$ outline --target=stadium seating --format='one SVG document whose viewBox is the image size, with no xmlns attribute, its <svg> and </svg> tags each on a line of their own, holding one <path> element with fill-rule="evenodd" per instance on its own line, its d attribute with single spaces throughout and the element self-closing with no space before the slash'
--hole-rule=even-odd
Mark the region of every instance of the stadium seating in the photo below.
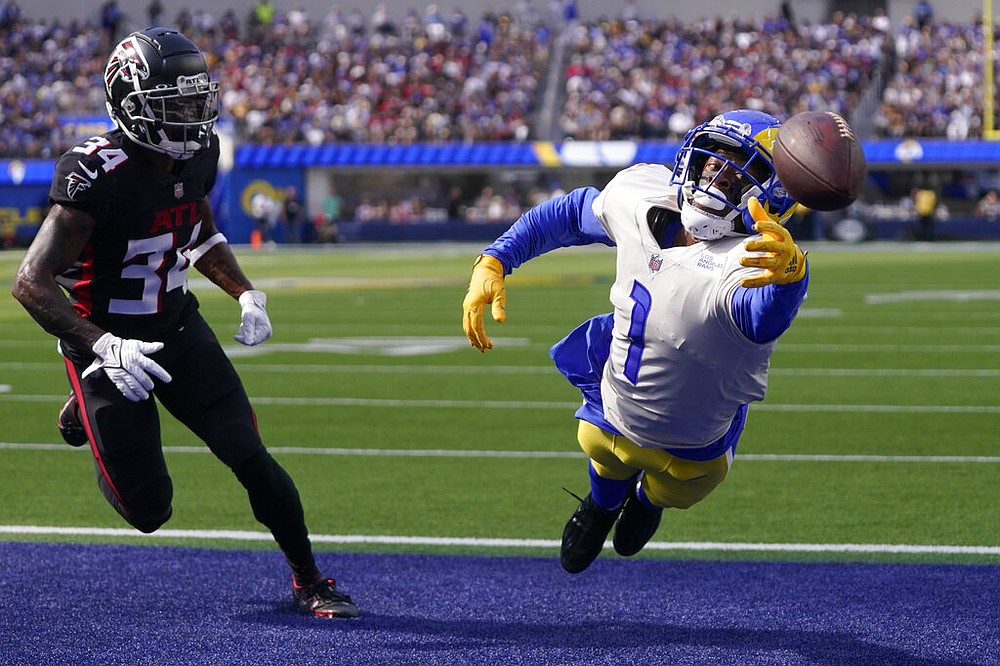
<svg viewBox="0 0 1000 666">
<path fill-rule="evenodd" d="M 536 17 L 488 13 L 471 22 L 464 15 L 410 14 L 397 25 L 332 13 L 320 22 L 279 10 L 272 24 L 242 26 L 231 12 L 217 22 L 203 12 L 182 22 L 208 55 L 225 92 L 223 115 L 243 144 L 320 146 L 335 142 L 395 144 L 581 139 L 677 139 L 697 121 L 723 108 L 748 105 L 783 117 L 807 109 L 829 109 L 849 116 L 865 95 L 876 94 L 875 112 L 852 121 L 864 136 L 974 138 L 982 135 L 982 61 L 966 55 L 981 50 L 980 24 L 936 21 L 922 28 L 909 21 L 892 30 L 874 17 L 837 14 L 827 23 L 789 23 L 777 17 L 754 20 L 714 19 L 682 23 L 674 19 L 582 21 L 568 25 L 566 39 Z M 0 157 L 54 159 L 77 138 L 76 118 L 104 116 L 102 71 L 108 48 L 100 29 L 84 24 L 21 20 L 0 24 Z M 556 102 L 543 110 L 559 118 L 544 134 L 540 116 L 545 99 Z"/>
</svg>

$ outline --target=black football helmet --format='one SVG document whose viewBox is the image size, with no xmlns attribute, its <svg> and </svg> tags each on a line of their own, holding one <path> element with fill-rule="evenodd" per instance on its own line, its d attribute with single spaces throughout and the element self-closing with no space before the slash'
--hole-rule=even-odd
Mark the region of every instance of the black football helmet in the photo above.
<svg viewBox="0 0 1000 666">
<path fill-rule="evenodd" d="M 178 160 L 187 159 L 209 146 L 219 107 L 219 83 L 211 79 L 204 56 L 195 44 L 181 33 L 167 28 L 157 27 L 131 33 L 114 48 L 105 70 L 106 103 L 111 119 L 135 143 Z"/>
</svg>

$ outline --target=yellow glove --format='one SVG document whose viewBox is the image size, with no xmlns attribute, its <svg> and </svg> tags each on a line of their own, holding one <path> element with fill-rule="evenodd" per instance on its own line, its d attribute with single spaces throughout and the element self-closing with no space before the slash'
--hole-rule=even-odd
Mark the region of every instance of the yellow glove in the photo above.
<svg viewBox="0 0 1000 666">
<path fill-rule="evenodd" d="M 483 254 L 479 256 L 474 264 L 468 291 L 463 303 L 463 329 L 471 344 L 482 352 L 493 348 L 493 344 L 486 333 L 483 320 L 484 306 L 492 303 L 491 315 L 498 324 L 504 322 L 506 315 L 506 297 L 504 277 L 504 268 L 501 262 L 493 256 Z"/>
<path fill-rule="evenodd" d="M 768 284 L 786 284 L 799 281 L 804 277 L 806 269 L 805 255 L 794 242 L 789 231 L 769 217 L 755 196 L 749 200 L 748 208 L 755 222 L 754 229 L 763 235 L 763 238 L 746 241 L 745 248 L 748 252 L 762 252 L 766 254 L 745 256 L 740 259 L 741 266 L 763 268 L 762 272 L 741 281 L 742 286 L 749 288 L 762 287 Z"/>
</svg>

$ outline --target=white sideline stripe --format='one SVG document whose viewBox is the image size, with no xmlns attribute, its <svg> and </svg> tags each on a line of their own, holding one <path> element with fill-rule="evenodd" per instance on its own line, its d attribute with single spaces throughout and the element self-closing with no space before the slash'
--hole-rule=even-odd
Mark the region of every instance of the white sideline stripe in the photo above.
<svg viewBox="0 0 1000 666">
<path fill-rule="evenodd" d="M 725 542 L 654 542 L 647 543 L 646 550 L 675 551 L 787 552 L 933 554 L 944 555 L 1000 555 L 1000 546 L 967 546 L 888 544 L 820 544 Z M 194 539 L 248 541 L 272 541 L 273 537 L 269 532 L 227 530 L 192 530 L 164 529 L 151 534 L 143 534 L 128 528 L 56 527 L 25 525 L 0 525 L 0 534 L 28 536 L 62 536 L 125 537 L 147 539 Z M 494 547 L 518 549 L 537 548 L 559 548 L 561 541 L 552 539 L 527 539 L 362 535 L 314 535 L 309 538 L 316 543 L 378 545 L 414 545 L 431 546 Z"/>
<path fill-rule="evenodd" d="M 552 366 L 490 366 L 460 365 L 352 365 L 330 364 L 259 364 L 242 362 L 237 364 L 241 372 L 251 372 L 315 374 L 334 373 L 359 374 L 452 374 L 475 375 L 506 374 L 540 374 L 558 377 L 558 371 Z M 910 369 L 888 368 L 770 368 L 771 376 L 869 377 L 954 377 L 959 378 L 1000 377 L 1000 369 Z M 19 370 L 51 369 L 52 363 L 45 362 L 0 362 L 0 369 Z"/>
<path fill-rule="evenodd" d="M 280 454 L 324 455 L 333 456 L 476 458 L 582 459 L 586 456 L 582 452 L 558 451 L 449 450 L 443 449 L 393 449 L 267 446 L 270 452 Z M 737 454 L 738 461 L 793 462 L 881 462 L 904 463 L 1000 463 L 1000 456 L 908 456 L 845 454 Z M 50 451 L 91 451 L 86 447 L 73 448 L 64 444 L 0 442 L 0 449 Z M 163 451 L 169 453 L 189 453 L 202 454 L 211 452 L 204 446 L 162 446 Z"/>
<path fill-rule="evenodd" d="M 348 407 L 364 407 L 494 409 L 535 409 L 574 410 L 580 406 L 580 402 L 546 401 L 489 401 L 430 399 L 424 400 L 357 398 L 251 397 L 251 403 L 259 405 Z M 1000 414 L 1000 405 L 828 405 L 765 403 L 753 404 L 754 411 L 803 412 L 836 412 L 958 414 Z M 34 395 L 0 394 L 0 402 L 65 402 L 65 394 L 53 395 Z"/>
</svg>

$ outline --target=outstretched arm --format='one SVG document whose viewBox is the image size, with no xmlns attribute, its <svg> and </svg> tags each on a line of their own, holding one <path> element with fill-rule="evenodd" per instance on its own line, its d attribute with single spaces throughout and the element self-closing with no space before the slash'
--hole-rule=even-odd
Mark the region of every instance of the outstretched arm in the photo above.
<svg viewBox="0 0 1000 666">
<path fill-rule="evenodd" d="M 758 343 L 765 343 L 777 339 L 791 324 L 806 296 L 808 284 L 808 263 L 803 252 L 798 248 L 787 229 L 768 217 L 757 200 L 753 199 L 748 207 L 756 222 L 755 230 L 761 233 L 762 237 L 746 241 L 747 252 L 755 253 L 741 258 L 741 265 L 760 268 L 762 272 L 743 280 L 734 292 L 731 304 L 731 312 L 738 326 L 747 338 Z"/>
<path fill-rule="evenodd" d="M 594 213 L 592 205 L 600 192 L 592 187 L 583 187 L 537 205 L 524 213 L 505 233 L 484 250 L 484 254 L 493 256 L 500 260 L 508 274 L 525 262 L 539 255 L 558 248 L 599 243 L 613 245 Z"/>
<path fill-rule="evenodd" d="M 491 314 L 496 322 L 501 323 L 506 319 L 505 275 L 528 260 L 553 249 L 599 242 L 609 245 L 613 244 L 594 214 L 592 205 L 599 193 L 595 188 L 586 187 L 574 190 L 567 194 L 544 202 L 528 210 L 503 234 L 480 255 L 474 264 L 468 290 L 463 303 L 463 329 L 472 346 L 482 351 L 493 348 L 493 344 L 486 333 L 483 316 L 486 305 L 491 305 Z"/>
</svg>

